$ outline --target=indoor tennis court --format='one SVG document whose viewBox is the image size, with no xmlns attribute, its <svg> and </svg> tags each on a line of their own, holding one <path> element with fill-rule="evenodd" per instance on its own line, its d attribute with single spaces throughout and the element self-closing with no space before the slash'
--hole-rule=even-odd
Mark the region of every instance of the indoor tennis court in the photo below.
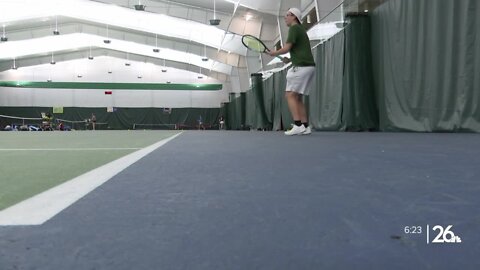
<svg viewBox="0 0 480 270">
<path fill-rule="evenodd" d="M 480 2 L 473 0 L 234 0 L 112 0 L 16 1 L 0 0 L 0 10 L 10 11 L 1 16 L 0 79 L 0 269 L 195 269 L 479 269 L 480 217 L 480 159 L 480 82 L 477 75 L 480 68 Z M 300 84 L 293 83 L 305 67 L 313 69 L 313 81 Z M 296 39 L 300 27 L 308 40 Z M 300 42 L 309 53 L 295 51 Z"/>
</svg>

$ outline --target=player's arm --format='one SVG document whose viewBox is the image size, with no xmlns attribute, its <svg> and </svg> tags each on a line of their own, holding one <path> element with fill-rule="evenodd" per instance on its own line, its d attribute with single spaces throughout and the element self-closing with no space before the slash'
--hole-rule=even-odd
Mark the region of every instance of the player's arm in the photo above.
<svg viewBox="0 0 480 270">
<path fill-rule="evenodd" d="M 288 53 L 291 49 L 293 45 L 290 43 L 286 43 L 285 46 L 278 50 L 274 51 L 270 51 L 269 53 L 271 56 L 275 56 L 284 54 Z M 282 61 L 286 64 L 290 62 L 290 59 L 287 57 L 283 57 Z"/>
<path fill-rule="evenodd" d="M 273 56 L 282 55 L 287 53 L 290 52 L 291 49 L 293 45 L 291 44 L 293 43 L 286 43 L 285 46 L 284 46 L 278 50 L 275 50 L 269 51 L 269 55 Z"/>
</svg>

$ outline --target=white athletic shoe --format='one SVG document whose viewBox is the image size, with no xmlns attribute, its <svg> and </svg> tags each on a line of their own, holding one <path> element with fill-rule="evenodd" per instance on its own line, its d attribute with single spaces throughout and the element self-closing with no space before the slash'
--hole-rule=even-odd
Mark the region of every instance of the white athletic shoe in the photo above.
<svg viewBox="0 0 480 270">
<path fill-rule="evenodd" d="M 306 127 L 304 132 L 300 134 L 303 135 L 308 135 L 312 133 L 311 126 L 307 126 L 309 127 Z"/>
<path fill-rule="evenodd" d="M 289 130 L 284 133 L 285 135 L 290 136 L 295 135 L 299 135 L 305 132 L 306 129 L 304 125 L 303 124 L 300 126 L 293 125 L 292 129 Z"/>
</svg>

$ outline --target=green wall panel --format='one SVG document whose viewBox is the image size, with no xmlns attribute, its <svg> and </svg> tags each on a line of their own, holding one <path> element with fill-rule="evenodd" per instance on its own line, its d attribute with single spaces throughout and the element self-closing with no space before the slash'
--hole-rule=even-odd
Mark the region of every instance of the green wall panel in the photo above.
<svg viewBox="0 0 480 270">
<path fill-rule="evenodd" d="M 180 90 L 203 91 L 216 91 L 222 89 L 222 84 L 178 84 L 170 83 L 172 84 L 162 83 L 113 83 L 91 82 L 53 82 L 19 81 L 0 81 L 0 87 L 29 88 L 39 88 L 62 89 L 94 89 L 117 90 Z"/>
</svg>

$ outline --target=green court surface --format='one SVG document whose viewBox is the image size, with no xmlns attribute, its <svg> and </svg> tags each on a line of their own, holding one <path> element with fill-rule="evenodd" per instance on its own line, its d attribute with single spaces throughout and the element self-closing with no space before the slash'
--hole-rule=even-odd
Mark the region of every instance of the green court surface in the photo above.
<svg viewBox="0 0 480 270">
<path fill-rule="evenodd" d="M 74 131 L 70 132 L 0 132 L 0 210 L 4 209 L 48 189 L 114 160 L 176 134 L 176 131 Z"/>
</svg>

